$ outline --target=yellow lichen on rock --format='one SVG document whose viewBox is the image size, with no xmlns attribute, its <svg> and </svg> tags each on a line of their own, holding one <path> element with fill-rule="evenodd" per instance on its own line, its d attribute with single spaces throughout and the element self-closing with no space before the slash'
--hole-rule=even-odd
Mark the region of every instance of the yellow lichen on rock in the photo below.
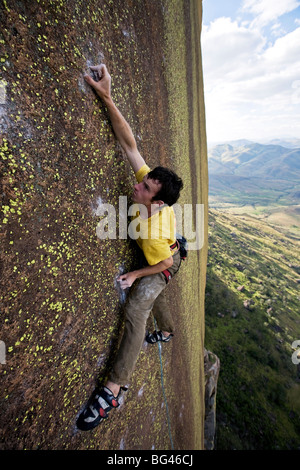
<svg viewBox="0 0 300 470">
<path fill-rule="evenodd" d="M 96 230 L 99 220 L 94 210 L 99 200 L 118 208 L 119 196 L 131 195 L 134 176 L 113 133 L 105 108 L 85 82 L 83 76 L 90 65 L 104 60 L 112 76 L 113 97 L 132 128 L 142 155 L 152 168 L 159 164 L 175 168 L 186 183 L 181 203 L 206 204 L 207 184 L 203 98 L 200 45 L 200 24 L 196 11 L 202 3 L 195 0 L 132 1 L 80 0 L 75 2 L 44 0 L 23 3 L 12 0 L 0 6 L 1 33 L 0 120 L 0 148 L 2 181 L 1 248 L 2 264 L 0 338 L 6 345 L 6 362 L 0 365 L 2 406 L 0 411 L 1 429 L 1 449 L 170 449 L 170 436 L 161 384 L 158 350 L 144 345 L 123 404 L 106 422 L 89 434 L 76 430 L 76 417 L 88 399 L 98 379 L 105 376 L 115 353 L 122 329 L 124 296 L 117 290 L 115 280 L 118 273 L 130 270 L 137 262 L 136 247 L 131 239 L 98 239 Z M 203 448 L 204 388 L 203 359 L 205 262 L 206 250 L 205 246 L 198 252 L 192 252 L 179 277 L 168 288 L 178 326 L 176 340 L 163 349 L 163 368 L 173 442 L 176 449 Z M 196 343 L 190 342 L 190 329 L 196 335 Z"/>
</svg>

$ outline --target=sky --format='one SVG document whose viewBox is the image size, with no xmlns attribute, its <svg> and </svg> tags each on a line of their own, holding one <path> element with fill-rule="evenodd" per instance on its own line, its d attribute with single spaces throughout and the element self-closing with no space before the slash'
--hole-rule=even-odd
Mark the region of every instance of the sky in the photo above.
<svg viewBox="0 0 300 470">
<path fill-rule="evenodd" d="M 209 145 L 237 139 L 247 139 L 257 142 L 266 142 L 273 139 L 300 138 L 300 0 L 203 0 L 203 18 L 201 44 L 203 59 L 204 89 L 206 116 L 207 139 Z"/>
</svg>

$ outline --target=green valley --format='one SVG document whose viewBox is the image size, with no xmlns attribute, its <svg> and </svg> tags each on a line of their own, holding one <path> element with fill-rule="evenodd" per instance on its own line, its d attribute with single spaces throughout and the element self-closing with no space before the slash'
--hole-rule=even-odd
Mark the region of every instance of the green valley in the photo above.
<svg viewBox="0 0 300 470">
<path fill-rule="evenodd" d="M 219 357 L 221 365 L 217 393 L 217 425 L 215 446 L 217 450 L 278 449 L 300 449 L 300 365 L 294 364 L 292 360 L 293 349 L 291 344 L 296 340 L 300 340 L 300 325 L 299 302 L 300 264 L 299 241 L 289 230 L 244 213 L 234 215 L 210 208 L 209 217 L 209 245 L 206 294 L 206 330 L 205 346 Z"/>
<path fill-rule="evenodd" d="M 215 145 L 208 151 L 209 179 L 209 203 L 211 208 L 220 209 L 224 212 L 239 215 L 245 213 L 250 214 L 272 224 L 299 238 L 300 234 L 300 156 L 299 141 L 284 142 L 280 141 L 266 145 L 242 140 Z"/>
</svg>

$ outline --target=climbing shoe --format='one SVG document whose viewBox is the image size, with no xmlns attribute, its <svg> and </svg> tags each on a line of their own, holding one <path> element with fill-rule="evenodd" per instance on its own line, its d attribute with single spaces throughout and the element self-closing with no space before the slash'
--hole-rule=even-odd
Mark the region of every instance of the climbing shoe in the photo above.
<svg viewBox="0 0 300 470">
<path fill-rule="evenodd" d="M 98 391 L 97 391 L 93 399 L 90 404 L 88 404 L 78 418 L 77 422 L 77 426 L 80 430 L 87 431 L 92 429 L 99 425 L 104 418 L 105 420 L 108 416 L 108 412 L 113 408 L 117 408 L 119 405 L 118 399 L 120 395 L 121 390 L 125 388 L 121 388 L 119 393 L 117 397 L 115 397 L 109 388 L 105 387 Z"/>
<path fill-rule="evenodd" d="M 169 342 L 174 335 L 172 334 L 171 334 L 168 336 L 167 337 L 163 335 L 162 331 L 156 331 L 156 330 L 152 333 L 147 332 L 146 337 L 147 338 L 145 338 L 148 343 L 153 344 L 157 343 L 158 341 L 165 342 Z"/>
</svg>

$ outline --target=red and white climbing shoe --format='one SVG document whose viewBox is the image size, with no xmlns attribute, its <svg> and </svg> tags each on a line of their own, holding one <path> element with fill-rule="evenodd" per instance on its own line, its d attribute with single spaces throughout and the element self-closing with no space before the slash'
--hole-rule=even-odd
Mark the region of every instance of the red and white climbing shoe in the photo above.
<svg viewBox="0 0 300 470">
<path fill-rule="evenodd" d="M 117 397 L 115 397 L 109 388 L 105 387 L 98 391 L 93 400 L 84 410 L 80 415 L 77 421 L 77 426 L 80 430 L 87 431 L 92 429 L 99 425 L 103 419 L 106 419 L 110 410 L 119 406 L 118 400 L 121 390 L 127 390 L 122 387 Z"/>
</svg>

